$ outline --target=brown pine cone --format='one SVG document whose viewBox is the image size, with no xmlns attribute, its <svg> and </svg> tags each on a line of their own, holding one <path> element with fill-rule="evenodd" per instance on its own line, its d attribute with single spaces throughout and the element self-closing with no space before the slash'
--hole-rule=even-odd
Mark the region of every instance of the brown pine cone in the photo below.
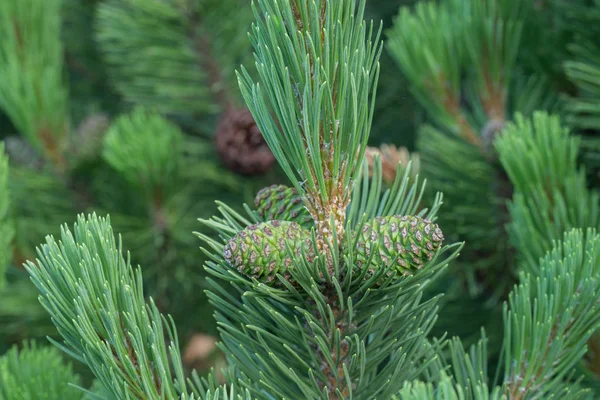
<svg viewBox="0 0 600 400">
<path fill-rule="evenodd" d="M 245 175 L 257 175 L 262 174 L 269 170 L 275 162 L 275 158 L 266 143 L 248 108 L 238 109 L 229 108 L 224 112 L 218 124 L 215 136 L 215 142 L 218 153 L 224 164 L 232 171 Z"/>
</svg>

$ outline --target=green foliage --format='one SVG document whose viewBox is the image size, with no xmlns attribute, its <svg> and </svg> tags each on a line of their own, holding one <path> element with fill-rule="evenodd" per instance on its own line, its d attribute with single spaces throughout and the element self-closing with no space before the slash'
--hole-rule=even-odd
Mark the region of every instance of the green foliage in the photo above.
<svg viewBox="0 0 600 400">
<path fill-rule="evenodd" d="M 0 70 L 21 83 L 0 81 L 0 105 L 46 161 L 27 156 L 29 149 L 10 153 L 11 169 L 0 151 L 0 242 L 4 222 L 14 219 L 15 237 L 0 250 L 13 248 L 12 263 L 31 256 L 31 245 L 51 232 L 26 269 L 61 339 L 50 341 L 88 367 L 96 380 L 83 399 L 131 399 L 395 399 L 513 400 L 547 398 L 596 398 L 599 321 L 596 308 L 600 279 L 599 199 L 596 189 L 587 187 L 585 170 L 578 167 L 582 144 L 560 121 L 590 130 L 596 128 L 597 51 L 593 33 L 571 26 L 578 15 L 593 22 L 599 3 L 551 1 L 551 6 L 520 0 L 440 0 L 403 8 L 388 34 L 389 57 L 395 59 L 429 121 L 419 130 L 418 151 L 399 166 L 395 158 L 366 151 L 375 112 L 375 94 L 380 72 L 380 31 L 364 23 L 365 0 L 256 0 L 249 42 L 244 36 L 252 8 L 242 0 L 106 0 L 77 6 L 66 0 L 62 12 L 71 17 L 80 9 L 93 28 L 113 85 L 132 110 L 98 126 L 90 124 L 101 101 L 69 107 L 63 75 L 73 79 L 71 49 L 78 49 L 77 38 L 66 39 L 67 53 L 61 47 L 59 1 L 22 6 L 13 0 L 0 6 L 0 29 L 8 38 L 0 44 Z M 244 182 L 215 166 L 214 146 L 187 133 L 212 131 L 212 114 L 239 106 L 233 80 L 291 184 L 267 186 L 255 195 L 254 181 Z M 13 265 L 0 304 L 2 340 L 13 340 L 25 331 L 24 320 L 36 324 L 30 335 L 45 335 L 48 323 L 32 305 L 33 292 Z M 228 368 L 203 375 L 184 366 L 179 344 L 183 336 L 167 312 L 185 324 L 185 333 L 216 323 Z M 572 83 L 565 119 L 549 115 L 566 76 Z M 51 135 L 41 136 L 38 122 L 48 114 L 47 99 L 58 98 Z M 75 210 L 99 211 L 112 217 L 80 216 L 72 229 L 57 226 L 73 217 Z M 553 54 L 533 52 L 544 38 L 564 38 Z M 32 106 L 28 101 L 39 84 L 59 89 Z M 550 9 L 566 11 L 552 20 L 552 31 L 535 37 Z M 257 74 L 243 68 L 236 74 L 232 65 L 247 64 L 250 46 L 254 46 Z M 103 70 L 93 51 L 85 55 L 84 70 Z M 204 245 L 199 254 L 192 234 L 198 217 L 205 230 L 196 233 Z M 25 26 L 30 30 L 19 58 L 21 32 L 12 26 Z M 572 56 L 563 73 L 555 69 L 567 50 Z M 103 72 L 84 83 L 101 88 Z M 69 119 L 84 122 L 68 137 Z M 75 375 L 57 378 L 81 385 Z M 255 209 L 239 201 L 244 193 Z"/>
<path fill-rule="evenodd" d="M 138 108 L 128 115 L 120 116 L 110 127 L 105 137 L 103 156 L 107 163 L 122 175 L 131 185 L 138 186 L 141 193 L 151 196 L 163 196 L 162 192 L 169 192 L 172 187 L 178 184 L 181 157 L 177 155 L 181 153 L 183 142 L 183 135 L 179 128 L 157 114 Z M 144 140 L 139 139 L 144 134 Z"/>
<path fill-rule="evenodd" d="M 0 50 L 0 106 L 8 115 L 17 129 L 43 154 L 56 165 L 63 167 L 66 162 L 62 156 L 68 139 L 68 95 L 63 77 L 63 62 L 62 43 L 60 39 L 61 20 L 60 15 L 61 0 L 52 0 L 44 1 L 28 0 L 26 1 L 3 1 L 0 8 Z"/>
<path fill-rule="evenodd" d="M 217 310 L 216 319 L 220 326 L 222 344 L 232 363 L 240 369 L 238 381 L 258 399 L 303 397 L 308 398 L 342 397 L 359 398 L 388 398 L 400 390 L 404 381 L 416 378 L 427 366 L 428 347 L 425 337 L 435 321 L 436 299 L 421 301 L 422 291 L 459 252 L 461 244 L 445 245 L 411 277 L 397 278 L 393 265 L 380 265 L 377 273 L 367 278 L 367 270 L 356 268 L 359 253 L 351 246 L 352 234 L 348 229 L 344 240 L 348 245 L 334 266 L 335 274 L 329 275 L 324 254 L 313 261 L 308 257 L 294 255 L 290 241 L 282 247 L 294 261 L 294 268 L 288 270 L 291 277 L 277 276 L 282 288 L 264 284 L 240 274 L 230 267 L 222 255 L 229 238 L 253 223 L 253 212 L 249 209 L 247 218 L 223 205 L 219 208 L 223 216 L 202 222 L 219 233 L 221 240 L 214 240 L 203 234 L 197 234 L 206 243 L 205 252 L 210 258 L 206 270 L 218 279 L 211 279 L 209 297 Z M 366 201 L 348 213 L 348 221 L 356 221 L 356 229 L 361 231 L 368 215 L 416 208 L 415 214 L 425 215 L 428 210 L 414 205 L 419 181 L 408 185 L 409 175 L 399 178 L 395 186 L 381 194 L 381 165 L 375 170 L 373 183 L 367 185 L 369 172 L 365 162 L 363 185 L 357 186 L 352 203 Z M 227 282 L 235 289 L 233 293 L 224 290 L 219 280 Z M 436 204 L 429 215 L 435 221 Z M 373 247 L 377 244 L 372 241 L 368 246 Z"/>
<path fill-rule="evenodd" d="M 505 228 L 512 216 L 505 203 L 513 197 L 513 185 L 499 160 L 495 142 L 503 133 L 513 115 L 518 112 L 527 117 L 536 111 L 555 108 L 557 95 L 548 76 L 540 70 L 533 73 L 523 67 L 523 54 L 532 54 L 523 36 L 524 29 L 531 35 L 527 22 L 536 19 L 534 5 L 531 1 L 507 0 L 483 2 L 473 0 L 418 1 L 414 7 L 402 7 L 387 34 L 387 49 L 398 65 L 403 77 L 407 78 L 415 98 L 428 114 L 416 140 L 422 174 L 433 188 L 444 193 L 444 201 L 448 211 L 440 215 L 438 223 L 449 240 L 464 241 L 468 244 L 462 257 L 454 265 L 449 276 L 432 290 L 430 296 L 442 290 L 446 293 L 437 333 L 448 331 L 473 339 L 472 328 L 482 323 L 490 334 L 490 355 L 497 355 L 501 339 L 497 325 L 500 305 L 514 281 L 515 252 Z M 457 324 L 451 315 L 478 314 L 474 325 Z M 524 149 L 519 148 L 511 155 L 516 158 L 527 157 Z"/>
<path fill-rule="evenodd" d="M 107 391 L 106 399 L 196 399 L 251 400 L 249 394 L 234 384 L 227 387 L 219 385 L 211 374 L 205 379 L 194 373 L 188 379 L 184 375 L 177 336 L 173 320 L 162 315 L 151 298 L 146 304 L 140 269 L 134 270 L 128 259 L 123 258 L 121 241 L 114 238 L 109 218 L 101 218 L 91 214 L 87 218 L 80 216 L 71 231 L 63 225 L 60 242 L 48 235 L 46 243 L 38 248 L 38 259 L 25 265 L 40 293 L 40 299 L 65 342 L 51 341 L 65 352 L 88 366 L 97 379 L 88 397 L 95 399 Z"/>
<path fill-rule="evenodd" d="M 8 160 L 4 153 L 4 146 L 0 143 L 0 291 L 4 286 L 6 270 L 12 259 L 12 246 L 11 244 L 14 233 L 11 217 L 9 214 L 9 208 L 10 200 L 8 188 L 8 179 L 9 175 Z"/>
<path fill-rule="evenodd" d="M 565 234 L 563 242 L 555 242 L 554 248 L 540 261 L 537 273 L 522 272 L 519 284 L 511 294 L 504 310 L 506 355 L 505 360 L 505 382 L 512 399 L 564 397 L 571 398 L 581 398 L 586 393 L 579 393 L 565 384 L 564 380 L 569 378 L 573 368 L 585 354 L 587 341 L 600 325 L 600 317 L 597 311 L 597 299 L 600 288 L 600 239 L 595 230 L 587 230 L 585 234 L 579 229 Z"/>
<path fill-rule="evenodd" d="M 283 170 L 300 194 L 309 193 L 323 205 L 340 197 L 344 208 L 344 192 L 352 188 L 352 181 L 359 174 L 371 124 L 374 95 L 373 89 L 378 77 L 379 33 L 373 39 L 373 26 L 367 27 L 363 20 L 364 3 L 344 2 L 333 3 L 323 0 L 312 2 L 276 2 L 271 0 L 257 1 L 255 9 L 256 21 L 250 35 L 255 51 L 260 84 L 255 82 L 244 68 L 239 75 L 240 87 L 245 100 L 268 144 Z"/>
<path fill-rule="evenodd" d="M 28 279 L 20 264 L 35 258 L 35 247 L 48 235 L 60 236 L 60 224 L 73 222 L 77 212 L 108 212 L 132 252 L 132 260 L 145 263 L 144 283 L 153 297 L 160 311 L 172 311 L 183 319 L 178 340 L 198 331 L 210 334 L 216 329 L 210 317 L 212 309 L 206 302 L 201 278 L 203 258 L 198 253 L 192 233 L 197 227 L 196 217 L 211 215 L 215 209 L 213 198 L 236 199 L 255 191 L 254 185 L 264 186 L 260 178 L 247 182 L 218 166 L 213 143 L 193 137 L 190 132 L 165 117 L 205 119 L 211 112 L 230 104 L 221 104 L 220 96 L 227 86 L 228 102 L 235 103 L 236 80 L 234 66 L 251 53 L 242 19 L 251 17 L 250 7 L 243 1 L 79 1 L 67 0 L 33 1 L 7 0 L 0 5 L 0 122 L 5 129 L 0 136 L 0 286 L 4 282 L 6 266 L 10 264 L 7 285 L 0 292 L 0 352 L 23 338 L 56 337 L 57 332 L 37 298 L 37 289 Z M 106 28 L 104 15 L 112 7 L 121 11 L 108 25 L 117 29 L 122 40 L 106 45 L 98 34 L 102 54 L 88 46 L 96 47 L 92 33 Z M 158 78 L 142 88 L 157 88 L 156 96 L 146 92 L 128 105 L 133 109 L 129 114 L 112 89 L 126 95 L 128 86 L 153 79 L 157 72 Z M 89 356 L 86 362 L 101 360 L 101 351 L 85 353 L 83 344 L 78 348 L 72 333 L 76 328 L 61 318 L 70 336 L 67 344 L 78 357 Z M 177 52 L 183 48 L 193 50 L 194 66 L 177 68 Z M 169 27 L 145 23 L 159 20 L 165 7 L 178 11 L 180 18 L 171 19 Z M 93 370 L 102 372 L 104 379 L 121 379 L 124 375 L 111 369 L 118 361 Z M 212 395 L 236 398 L 239 390 L 216 386 L 210 388 Z M 124 56 L 102 60 L 102 55 L 119 51 L 128 40 L 137 48 L 126 47 Z M 75 313 L 72 292 L 63 297 L 61 305 Z M 174 81 L 183 92 L 178 98 L 175 88 L 163 84 L 163 76 Z M 206 95 L 200 108 L 190 98 L 203 91 Z M 95 314 L 90 319 L 109 332 L 110 327 Z M 111 67 L 110 82 L 106 81 L 105 61 Z M 198 88 L 190 74 L 204 77 Z M 197 48 L 206 42 L 209 48 L 206 56 Z M 137 31 L 146 36 L 146 41 L 135 42 Z M 10 171 L 3 151 L 6 138 Z M 153 52 L 166 42 L 162 53 L 155 57 Z M 91 328 L 78 325 L 92 339 Z M 202 122 L 202 130 L 212 130 L 211 124 Z M 145 21 L 135 10 L 149 13 Z M 220 73 L 218 82 L 209 74 Z M 168 359 L 163 364 L 165 371 L 170 368 Z M 113 321 L 112 328 L 120 326 L 121 321 Z M 184 36 L 168 35 L 179 30 Z M 147 77 L 137 67 L 146 67 Z M 105 129 L 110 124 L 111 129 L 105 138 Z M 231 18 L 226 24 L 220 17 Z M 128 71 L 123 76 L 119 67 Z"/>
<path fill-rule="evenodd" d="M 185 121 L 222 110 L 230 102 L 236 103 L 236 94 L 232 90 L 235 84 L 233 68 L 250 56 L 250 47 L 245 36 L 252 16 L 247 2 L 239 0 L 215 1 L 186 0 L 182 1 L 108 0 L 98 6 L 96 36 L 109 71 L 110 76 L 120 94 L 128 103 L 145 106 Z"/>
<path fill-rule="evenodd" d="M 14 216 L 16 257 L 13 263 L 20 265 L 25 259 L 34 256 L 33 250 L 44 238 L 48 234 L 53 234 L 58 232 L 60 224 L 74 220 L 73 215 L 76 203 L 72 193 L 67 189 L 62 181 L 49 171 L 39 170 L 13 166 L 10 170 L 9 187 L 10 191 L 12 212 Z"/>
<path fill-rule="evenodd" d="M 440 226 L 453 239 L 467 241 L 470 245 L 457 272 L 467 284 L 469 293 L 473 296 L 492 291 L 492 298 L 502 296 L 510 282 L 505 279 L 508 275 L 499 273 L 513 262 L 504 228 L 508 218 L 504 203 L 511 195 L 511 187 L 504 173 L 497 164 L 493 141 L 504 127 L 506 119 L 517 110 L 527 114 L 551 104 L 551 93 L 544 89 L 546 84 L 543 79 L 536 77 L 523 81 L 513 72 L 521 42 L 521 29 L 531 6 L 528 2 L 513 0 L 488 2 L 447 0 L 438 2 L 426 1 L 418 2 L 414 8 L 402 7 L 393 26 L 388 32 L 387 48 L 405 77 L 409 79 L 411 89 L 417 100 L 425 109 L 434 126 L 426 125 L 421 128 L 417 141 L 422 173 L 436 189 L 443 192 L 450 211 L 440 216 Z"/>
<path fill-rule="evenodd" d="M 185 384 L 174 326 L 161 315 L 153 303 L 145 304 L 140 270 L 134 271 L 128 261 L 123 258 L 121 243 L 115 240 L 108 219 L 99 218 L 94 215 L 87 218 L 79 217 L 72 233 L 65 225 L 61 231 L 61 239 L 58 244 L 53 237 L 48 237 L 47 242 L 39 248 L 37 263 L 28 262 L 27 268 L 35 284 L 42 294 L 41 301 L 52 317 L 65 342 L 63 347 L 67 352 L 88 365 L 98 379 L 118 398 L 176 398 L 185 392 Z M 176 367 L 173 372 L 170 368 L 171 362 Z"/>
<path fill-rule="evenodd" d="M 212 199 L 220 196 L 238 198 L 247 185 L 231 173 L 215 165 L 214 149 L 209 142 L 183 134 L 179 127 L 155 112 L 139 107 L 128 114 L 122 115 L 111 124 L 104 141 L 103 157 L 107 165 L 94 171 L 92 191 L 96 204 L 88 210 L 110 214 L 114 228 L 121 233 L 134 262 L 144 266 L 144 280 L 149 294 L 154 297 L 161 311 L 168 311 L 186 321 L 181 333 L 199 329 L 214 330 L 207 320 L 213 312 L 209 306 L 200 307 L 191 314 L 188 308 L 174 309 L 169 305 L 185 302 L 192 304 L 205 304 L 206 300 L 203 292 L 202 269 L 197 266 L 203 262 L 195 248 L 193 232 L 198 226 L 196 218 L 209 215 L 217 210 Z"/>
<path fill-rule="evenodd" d="M 570 100 L 567 107 L 570 116 L 568 122 L 574 126 L 583 129 L 598 129 L 600 125 L 600 108 L 599 104 L 600 96 L 600 48 L 594 39 L 600 31 L 595 29 L 596 36 L 586 37 L 581 33 L 574 42 L 569 45 L 570 59 L 564 62 L 565 73 L 569 79 L 578 88 L 578 95 Z M 600 1 L 595 0 L 591 6 L 579 11 L 578 16 L 584 15 L 590 26 L 597 26 L 600 21 Z M 586 36 L 591 34 L 586 32 Z"/>
<path fill-rule="evenodd" d="M 569 130 L 561 126 L 559 117 L 537 112 L 530 121 L 519 115 L 515 118 L 515 122 L 507 127 L 496 143 L 501 162 L 514 186 L 514 195 L 509 207 L 512 219 L 508 227 L 512 245 L 516 249 L 525 269 L 536 270 L 539 260 L 551 247 L 552 243 L 561 239 L 564 232 L 577 228 L 600 227 L 599 197 L 597 192 L 587 188 L 585 172 L 577 167 L 580 139 L 569 134 Z"/>
<path fill-rule="evenodd" d="M 82 399 L 84 393 L 75 386 L 79 384 L 80 378 L 74 372 L 70 363 L 66 363 L 61 353 L 56 348 L 39 346 L 34 342 L 25 342 L 22 348 L 14 347 L 0 358 L 0 399 L 5 400 L 75 400 Z"/>
<path fill-rule="evenodd" d="M 450 353 L 448 366 L 438 365 L 439 372 L 436 378 L 427 382 L 421 381 L 407 382 L 398 395 L 397 400 L 427 400 L 431 399 L 440 400 L 465 400 L 469 399 L 476 400 L 508 400 L 502 393 L 501 388 L 497 387 L 490 391 L 490 382 L 487 374 L 488 370 L 487 338 L 484 336 L 466 352 L 462 343 L 458 338 L 454 338 L 448 342 Z"/>
</svg>

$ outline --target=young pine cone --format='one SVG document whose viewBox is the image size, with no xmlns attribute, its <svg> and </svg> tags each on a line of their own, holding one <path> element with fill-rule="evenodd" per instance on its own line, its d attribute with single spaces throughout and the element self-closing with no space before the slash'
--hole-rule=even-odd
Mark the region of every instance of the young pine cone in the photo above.
<svg viewBox="0 0 600 400">
<path fill-rule="evenodd" d="M 307 258 L 307 261 L 312 262 L 315 257 L 309 232 L 293 222 L 283 221 L 270 221 L 250 226 L 238 233 L 225 246 L 223 254 L 229 265 L 245 275 L 255 277 L 258 281 L 267 282 L 274 280 L 277 273 L 289 277 L 287 270 L 293 266 L 293 261 L 286 248 L 286 242 L 297 258 L 302 256 L 303 250 Z"/>
<path fill-rule="evenodd" d="M 218 153 L 224 164 L 231 170 L 237 173 L 245 175 L 255 175 L 262 174 L 269 170 L 275 162 L 275 158 L 268 147 L 249 110 L 244 108 L 240 110 L 230 109 L 224 112 L 217 127 L 215 138 L 215 142 Z"/>
<path fill-rule="evenodd" d="M 362 268 L 368 268 L 372 272 L 381 266 L 392 267 L 398 275 L 410 275 L 416 270 L 422 268 L 424 264 L 432 258 L 441 245 L 444 238 L 442 232 L 436 223 L 414 216 L 390 216 L 386 217 L 378 217 L 364 225 L 360 231 L 355 233 L 358 237 L 356 248 L 357 265 Z"/>
<path fill-rule="evenodd" d="M 313 224 L 311 215 L 306 208 L 302 199 L 295 188 L 282 185 L 273 185 L 259 190 L 255 198 L 255 205 L 260 216 L 266 221 L 276 220 L 296 222 L 304 228 L 309 229 Z"/>
</svg>

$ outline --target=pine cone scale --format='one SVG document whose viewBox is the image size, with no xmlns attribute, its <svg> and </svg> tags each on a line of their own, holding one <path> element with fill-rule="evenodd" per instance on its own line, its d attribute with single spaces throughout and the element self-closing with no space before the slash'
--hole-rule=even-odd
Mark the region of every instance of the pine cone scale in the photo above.
<svg viewBox="0 0 600 400">
<path fill-rule="evenodd" d="M 292 221 L 297 223 L 304 228 L 310 228 L 312 225 L 312 218 L 306 208 L 302 199 L 295 188 L 291 188 L 284 185 L 273 185 L 260 190 L 255 197 L 255 205 L 260 216 L 266 221 L 271 221 L 275 220 L 282 221 Z"/>
<path fill-rule="evenodd" d="M 295 255 L 300 256 L 303 250 L 307 256 L 307 261 L 311 262 L 315 257 L 311 244 L 309 232 L 296 223 L 287 221 L 280 221 L 276 220 L 252 225 L 235 235 L 224 248 L 223 255 L 227 263 L 241 274 L 253 277 L 260 281 L 269 282 L 273 280 L 278 273 L 287 275 L 287 271 L 292 265 L 292 260 L 287 250 L 286 243 Z"/>
<path fill-rule="evenodd" d="M 357 263 L 359 267 L 374 270 L 380 267 L 392 267 L 400 275 L 411 274 L 414 270 L 422 268 L 425 263 L 431 260 L 443 242 L 443 235 L 438 226 L 430 221 L 414 216 L 390 216 L 376 218 L 363 226 L 359 233 L 355 235 Z"/>
</svg>

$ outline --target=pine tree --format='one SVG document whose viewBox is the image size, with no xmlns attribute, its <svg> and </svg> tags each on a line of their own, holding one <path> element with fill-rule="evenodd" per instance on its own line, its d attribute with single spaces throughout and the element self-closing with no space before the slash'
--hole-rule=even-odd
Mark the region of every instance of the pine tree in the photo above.
<svg viewBox="0 0 600 400">
<path fill-rule="evenodd" d="M 412 163 L 397 165 L 395 174 L 384 173 L 384 159 L 376 152 L 367 154 L 382 47 L 381 27 L 364 22 L 365 1 L 294 1 L 258 0 L 253 6 L 255 21 L 249 33 L 255 53 L 255 74 L 242 67 L 237 76 L 243 98 L 279 165 L 290 181 L 290 186 L 269 186 L 257 193 L 253 205 L 231 206 L 221 199 L 215 217 L 200 219 L 205 228 L 196 234 L 202 241 L 209 297 L 220 332 L 220 346 L 229 361 L 221 383 L 214 372 L 206 377 L 184 372 L 174 320 L 162 313 L 154 300 L 145 298 L 145 268 L 133 268 L 123 239 L 113 233 L 112 218 L 81 214 L 72 226 L 62 225 L 59 239 L 49 235 L 25 267 L 62 339 L 53 343 L 89 367 L 97 381 L 95 389 L 111 398 L 190 399 L 272 399 L 279 398 L 370 399 L 472 399 L 593 398 L 593 377 L 588 348 L 600 323 L 596 307 L 600 281 L 600 243 L 597 192 L 587 186 L 586 172 L 578 164 L 580 141 L 558 116 L 542 111 L 541 80 L 508 111 L 504 77 L 512 68 L 516 50 L 486 35 L 494 20 L 505 32 L 506 44 L 516 39 L 519 11 L 510 0 L 479 7 L 477 2 L 419 3 L 414 11 L 403 10 L 387 44 L 412 82 L 450 62 L 495 60 L 494 76 L 486 76 L 484 67 L 474 71 L 472 92 L 478 106 L 468 113 L 459 106 L 462 64 L 454 65 L 449 86 L 435 73 L 433 84 L 451 90 L 442 97 L 433 97 L 434 90 L 415 85 L 414 92 L 433 110 L 438 127 L 428 126 L 421 131 L 420 170 L 429 180 L 426 185 L 412 170 Z M 112 125 L 105 142 L 104 158 L 143 199 L 178 182 L 182 159 L 164 154 L 164 148 L 182 140 L 175 126 L 139 108 Z M 438 316 L 457 317 L 440 296 L 452 290 L 452 276 L 475 277 L 479 268 L 502 277 L 495 282 L 499 329 L 492 332 L 479 326 L 469 332 L 474 339 L 435 337 Z M 156 129 L 155 142 L 141 143 L 132 139 L 136 123 Z M 475 31 L 489 55 L 459 45 Z M 497 191 L 482 197 L 499 176 L 511 192 L 504 196 L 505 209 Z M 456 15 L 468 15 L 464 29 L 455 30 Z M 473 129 L 478 110 L 482 132 Z M 437 64 L 432 56 L 449 57 Z"/>
<path fill-rule="evenodd" d="M 10 164 L 0 150 L 0 238 L 0 269 L 28 258 L 24 270 L 10 266 L 0 305 L 0 322 L 8 334 L 22 332 L 24 321 L 34 322 L 30 336 L 50 335 L 50 341 L 95 377 L 91 387 L 53 349 L 23 342 L 0 358 L 0 398 L 206 399 L 527 399 L 548 398 L 591 399 L 597 397 L 600 270 L 599 197 L 594 184 L 595 76 L 594 30 L 575 30 L 573 20 L 597 21 L 600 4 L 503 0 L 488 1 L 428 0 L 402 7 L 390 30 L 366 21 L 365 0 L 256 0 L 249 10 L 234 1 L 219 2 L 116 0 L 93 2 L 91 8 L 64 0 L 15 2 L 0 3 L 0 26 L 7 40 L 0 41 L 0 73 L 20 79 L 0 82 L 0 104 L 23 138 L 5 140 Z M 429 120 L 417 135 L 417 154 L 388 145 L 368 147 L 375 116 L 390 105 L 376 106 L 378 89 L 393 90 L 379 79 L 383 53 L 394 59 Z M 221 146 L 242 153 L 248 144 L 228 140 L 238 130 L 251 139 L 259 132 L 290 183 L 265 184 L 240 205 L 239 177 L 215 168 L 205 136 L 216 126 Z M 108 120 L 80 104 L 66 105 L 73 94 L 62 73 L 63 54 L 78 48 L 77 41 L 97 40 L 101 49 L 80 66 L 103 70 L 123 105 Z M 227 364 L 223 371 L 188 371 L 182 360 L 180 327 L 188 327 L 190 314 L 201 324 L 216 323 Z M 79 38 L 60 39 L 61 15 L 72 24 L 77 10 L 94 10 L 95 32 Z M 246 58 L 236 22 L 249 32 L 255 63 Z M 261 168 L 252 157 L 228 165 L 234 170 Z M 558 43 L 554 51 L 533 55 L 531 50 L 544 40 Z M 105 83 L 99 77 L 80 86 L 84 98 Z M 41 84 L 55 97 L 35 97 Z M 61 128 L 81 119 L 76 133 Z M 213 309 L 196 299 L 204 291 Z M 553 29 L 541 29 L 548 17 L 553 17 Z M 60 113 L 51 113 L 47 102 L 54 100 Z M 33 256 L 32 245 L 48 234 Z M 92 108 L 112 102 L 98 98 Z M 207 195 L 219 200 L 209 207 Z M 32 306 L 37 294 L 42 308 Z"/>
<path fill-rule="evenodd" d="M 201 259 L 195 250 L 193 232 L 198 226 L 197 217 L 212 215 L 216 210 L 212 198 L 246 199 L 278 175 L 267 160 L 272 157 L 264 141 L 258 141 L 254 122 L 247 119 L 232 70 L 252 53 L 246 34 L 252 13 L 245 2 L 175 1 L 141 1 L 7 0 L 0 7 L 0 117 L 7 128 L 0 134 L 11 169 L 1 168 L 0 184 L 9 183 L 0 200 L 0 219 L 2 223 L 2 247 L 10 244 L 0 261 L 0 283 L 9 280 L 1 295 L 0 316 L 2 348 L 30 336 L 42 337 L 52 333 L 51 327 L 36 299 L 36 292 L 20 265 L 35 257 L 35 248 L 47 234 L 59 234 L 58 227 L 81 212 L 111 213 L 113 225 L 122 233 L 135 261 L 148 266 L 144 272 L 148 289 L 162 309 L 177 313 L 183 298 L 198 304 L 198 310 L 183 331 L 187 335 L 199 329 L 215 334 L 210 318 L 210 309 L 202 290 Z M 234 124 L 225 130 L 225 157 L 215 155 L 215 139 L 220 129 L 217 118 Z M 229 12 L 230 23 L 224 24 L 214 16 Z M 181 309 L 182 316 L 191 314 Z"/>
<path fill-rule="evenodd" d="M 446 205 L 451 211 L 440 216 L 440 226 L 453 228 L 449 235 L 455 240 L 465 240 L 469 245 L 444 284 L 449 295 L 446 299 L 449 317 L 464 309 L 465 316 L 475 314 L 481 317 L 471 325 L 453 324 L 455 317 L 439 324 L 441 332 L 449 330 L 465 337 L 483 323 L 492 332 L 502 332 L 497 330 L 501 307 L 524 264 L 536 265 L 553 240 L 560 240 L 564 231 L 574 228 L 598 227 L 596 194 L 586 190 L 586 183 L 576 170 L 577 157 L 581 154 L 579 141 L 557 133 L 567 127 L 576 128 L 567 116 L 564 98 L 573 89 L 563 66 L 564 60 L 569 58 L 569 44 L 577 40 L 575 29 L 581 19 L 574 17 L 590 10 L 583 2 L 539 2 L 512 0 L 483 2 L 421 1 L 413 7 L 402 7 L 388 33 L 388 48 L 403 75 L 409 79 L 414 97 L 426 111 L 428 120 L 418 133 L 416 150 L 421 161 L 421 173 L 433 187 L 444 192 Z M 519 121 L 523 141 L 501 150 L 495 144 L 507 133 L 509 121 Z M 552 183 L 543 181 L 545 170 L 533 172 L 526 168 L 551 168 Z M 538 157 L 549 157 L 545 163 L 532 161 L 528 148 Z M 569 144 L 571 155 L 550 148 Z M 554 118 L 535 113 L 543 110 L 561 117 L 560 122 Z M 531 229 L 546 233 L 543 241 L 531 233 Z M 563 201 L 556 205 L 555 194 L 546 195 L 556 190 Z M 498 337 L 495 348 L 499 352 L 502 341 Z M 519 202 L 528 202 L 527 207 L 515 206 Z M 533 127 L 526 120 L 533 117 Z"/>
</svg>

